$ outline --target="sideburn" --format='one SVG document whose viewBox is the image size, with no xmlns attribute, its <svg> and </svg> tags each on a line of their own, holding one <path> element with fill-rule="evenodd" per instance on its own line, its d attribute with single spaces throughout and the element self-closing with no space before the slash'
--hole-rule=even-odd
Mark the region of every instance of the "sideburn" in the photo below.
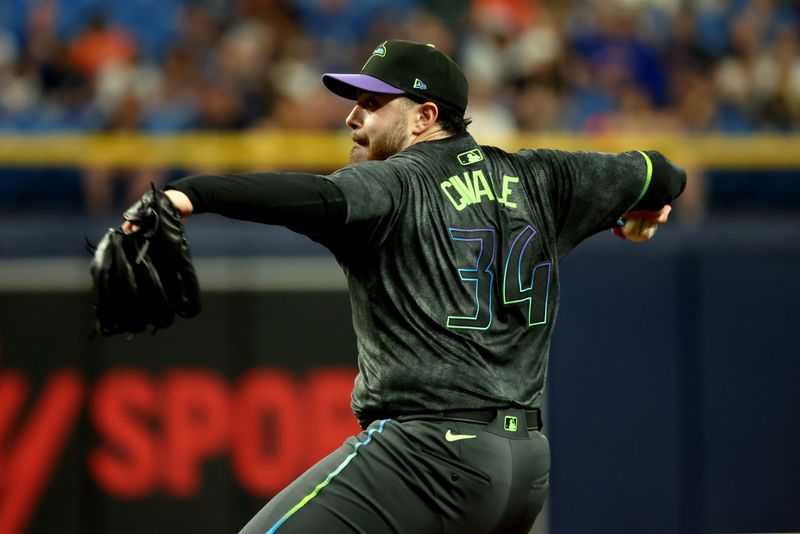
<svg viewBox="0 0 800 534">
<path fill-rule="evenodd" d="M 400 152 L 407 147 L 408 139 L 407 135 L 408 125 L 408 121 L 406 115 L 401 115 L 391 126 L 387 128 L 384 135 L 370 142 L 368 160 L 384 160 L 391 156 Z"/>
</svg>

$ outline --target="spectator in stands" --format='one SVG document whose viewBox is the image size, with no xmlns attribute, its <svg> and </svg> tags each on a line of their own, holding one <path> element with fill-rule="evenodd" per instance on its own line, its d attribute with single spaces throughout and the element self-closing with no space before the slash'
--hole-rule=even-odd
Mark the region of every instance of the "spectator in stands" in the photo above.
<svg viewBox="0 0 800 534">
<path fill-rule="evenodd" d="M 319 71 L 315 69 L 315 42 L 305 36 L 295 35 L 289 41 L 289 45 L 270 68 L 274 91 L 273 112 L 265 118 L 260 126 L 267 128 L 312 130 L 317 129 L 340 129 L 342 124 L 341 115 L 349 110 L 348 102 L 336 97 L 319 83 Z"/>
<path fill-rule="evenodd" d="M 198 105 L 201 82 L 200 68 L 194 60 L 193 56 L 186 46 L 176 46 L 166 54 L 160 79 L 154 93 L 150 98 L 142 102 L 142 119 L 139 125 L 145 131 L 158 133 L 173 132 L 189 129 L 198 122 Z"/>
<path fill-rule="evenodd" d="M 94 77 L 102 67 L 114 62 L 126 63 L 132 60 L 135 54 L 136 48 L 134 40 L 124 28 L 109 25 L 105 14 L 101 12 L 95 12 L 90 16 L 85 27 L 70 44 L 70 59 L 78 71 L 90 78 Z"/>
<path fill-rule="evenodd" d="M 499 98 L 503 111 L 513 115 L 516 129 L 598 130 L 611 124 L 634 125 L 641 114 L 654 112 L 669 123 L 689 118 L 685 127 L 739 131 L 793 128 L 797 121 L 797 63 L 798 6 L 767 0 L 682 3 L 676 0 L 578 1 L 563 5 L 540 1 L 504 0 L 474 0 L 448 12 L 449 1 L 402 0 L 388 4 L 370 0 L 351 10 L 350 0 L 241 0 L 231 3 L 208 1 L 184 5 L 174 48 L 181 48 L 200 75 L 237 85 L 244 101 L 243 118 L 223 121 L 238 128 L 286 122 L 296 102 L 277 91 L 287 75 L 294 80 L 302 79 L 304 66 L 314 72 L 338 67 L 351 68 L 362 51 L 353 49 L 374 31 L 430 41 L 459 58 L 467 70 Z M 37 105 L 21 105 L 24 99 L 5 97 L 31 114 L 42 113 L 62 119 L 4 123 L 8 127 L 96 127 L 86 102 L 98 102 L 110 110 L 109 91 L 122 95 L 128 86 L 119 79 L 144 66 L 149 79 L 167 76 L 171 54 L 158 55 L 159 64 L 144 65 L 137 59 L 133 29 L 111 24 L 104 14 L 96 11 L 71 41 L 66 64 L 58 34 L 59 12 L 54 2 L 33 3 L 13 62 L 25 64 L 3 70 L 7 85 L 12 72 L 14 92 L 25 84 Z M 687 99 L 682 88 L 700 76 L 714 76 L 711 120 L 684 114 Z M 158 128 L 185 127 L 196 91 L 170 83 L 168 102 L 181 101 L 179 119 L 162 121 Z M 157 109 L 164 110 L 164 92 L 156 90 L 141 98 L 147 116 L 142 125 L 159 124 Z M 220 111 L 208 109 L 193 126 L 218 128 Z M 532 111 L 531 98 L 558 110 L 540 118 Z M 78 106 L 86 112 L 80 120 L 63 109 Z M 8 53 L 16 44 L 6 37 L 0 47 Z M 39 75 L 37 84 L 26 81 L 32 67 Z M 300 54 L 289 49 L 299 43 L 304 49 Z M 212 97 L 217 108 L 223 99 Z"/>
<path fill-rule="evenodd" d="M 133 131 L 173 131 L 191 129 L 237 130 L 247 128 L 339 129 L 339 104 L 317 90 L 316 72 L 359 69 L 363 54 L 360 43 L 373 41 L 370 34 L 432 42 L 458 59 L 473 82 L 472 112 L 494 118 L 492 128 L 499 136 L 523 131 L 620 132 L 652 131 L 727 132 L 788 131 L 800 128 L 800 3 L 771 0 L 707 0 L 699 3 L 676 0 L 576 0 L 566 3 L 537 0 L 393 0 L 257 0 L 168 2 L 161 16 L 173 16 L 179 27 L 155 37 L 152 31 L 166 31 L 168 24 L 145 28 L 124 26 L 98 10 L 76 31 L 55 0 L 31 2 L 23 26 L 0 29 L 0 129 L 24 131 L 118 130 L 121 123 Z M 116 180 L 93 168 L 87 175 L 98 212 L 109 208 L 108 192 L 98 193 L 97 184 Z M 172 45 L 144 59 L 137 54 L 137 39 Z"/>
<path fill-rule="evenodd" d="M 84 200 L 86 209 L 91 215 L 98 216 L 108 215 L 124 206 L 130 205 L 151 187 L 151 183 L 158 187 L 164 184 L 165 172 L 159 167 L 145 164 L 128 167 L 120 167 L 101 165 L 91 165 L 84 170 L 83 177 Z M 107 125 L 107 133 L 128 133 L 140 129 L 142 117 L 142 104 L 135 94 L 127 93 L 115 103 Z"/>
</svg>

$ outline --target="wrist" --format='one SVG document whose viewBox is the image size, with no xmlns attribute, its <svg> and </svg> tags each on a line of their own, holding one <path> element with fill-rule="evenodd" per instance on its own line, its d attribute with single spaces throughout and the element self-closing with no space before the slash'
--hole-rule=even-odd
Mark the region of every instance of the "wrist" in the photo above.
<svg viewBox="0 0 800 534">
<path fill-rule="evenodd" d="M 177 208 L 181 215 L 182 218 L 192 214 L 193 210 L 192 202 L 186 194 L 176 189 L 169 189 L 163 192 L 172 202 L 175 207 Z"/>
</svg>

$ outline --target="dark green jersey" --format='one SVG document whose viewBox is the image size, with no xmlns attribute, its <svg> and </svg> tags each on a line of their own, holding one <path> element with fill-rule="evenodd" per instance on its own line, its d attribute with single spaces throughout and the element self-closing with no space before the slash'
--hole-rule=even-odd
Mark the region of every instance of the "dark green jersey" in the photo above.
<svg viewBox="0 0 800 534">
<path fill-rule="evenodd" d="M 358 338 L 359 372 L 352 397 L 355 412 L 402 413 L 507 406 L 533 407 L 539 405 L 544 388 L 550 342 L 559 306 L 559 261 L 582 240 L 610 226 L 642 197 L 648 181 L 648 157 L 640 151 L 620 154 L 571 153 L 548 150 L 523 150 L 512 154 L 493 147 L 480 146 L 467 134 L 436 141 L 419 143 L 385 161 L 372 161 L 350 165 L 328 177 L 343 191 L 348 207 L 345 229 L 325 241 L 343 265 L 349 282 L 354 326 Z"/>
<path fill-rule="evenodd" d="M 496 407 L 533 407 L 541 403 L 550 342 L 559 305 L 559 261 L 583 239 L 614 225 L 619 216 L 632 208 L 657 210 L 681 192 L 686 175 L 657 152 L 631 152 L 619 154 L 575 153 L 546 150 L 523 150 L 513 154 L 478 144 L 467 134 L 445 139 L 419 143 L 384 161 L 371 161 L 350 165 L 327 177 L 298 173 L 256 173 L 192 176 L 169 185 L 189 195 L 196 213 L 208 211 L 246 220 L 287 226 L 330 247 L 347 273 L 358 349 L 359 372 L 353 394 L 353 408 L 363 421 L 372 414 L 395 415 L 403 413 Z"/>
</svg>

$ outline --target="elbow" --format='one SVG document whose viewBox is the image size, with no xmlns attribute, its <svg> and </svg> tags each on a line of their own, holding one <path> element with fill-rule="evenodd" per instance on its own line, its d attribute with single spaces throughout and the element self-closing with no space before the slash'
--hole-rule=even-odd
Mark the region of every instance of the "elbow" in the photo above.
<svg viewBox="0 0 800 534">
<path fill-rule="evenodd" d="M 655 151 L 647 151 L 646 153 L 650 159 L 653 167 L 650 187 L 645 195 L 639 203 L 637 209 L 644 209 L 657 210 L 669 204 L 682 193 L 686 185 L 687 177 L 686 171 L 675 164 L 659 152 Z"/>
</svg>

